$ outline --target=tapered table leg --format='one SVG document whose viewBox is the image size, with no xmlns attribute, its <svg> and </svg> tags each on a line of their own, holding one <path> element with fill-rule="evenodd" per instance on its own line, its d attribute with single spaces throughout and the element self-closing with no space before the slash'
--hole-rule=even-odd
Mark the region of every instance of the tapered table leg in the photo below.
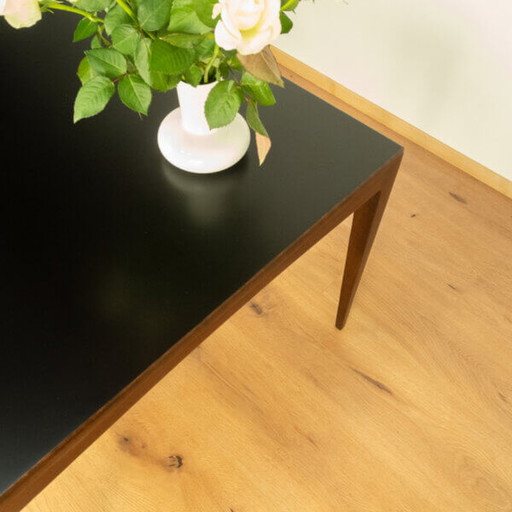
<svg viewBox="0 0 512 512">
<path fill-rule="evenodd" d="M 336 320 L 336 327 L 341 330 L 346 322 L 354 296 L 356 292 L 383 214 L 388 200 L 401 159 L 391 162 L 386 170 L 386 176 L 377 192 L 353 212 L 353 220 L 349 242 Z"/>
</svg>

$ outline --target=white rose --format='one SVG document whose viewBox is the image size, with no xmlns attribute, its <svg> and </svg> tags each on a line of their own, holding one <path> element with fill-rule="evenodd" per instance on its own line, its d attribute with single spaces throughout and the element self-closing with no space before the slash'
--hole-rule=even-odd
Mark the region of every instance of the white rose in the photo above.
<svg viewBox="0 0 512 512">
<path fill-rule="evenodd" d="M 0 15 L 4 15 L 7 22 L 15 28 L 29 27 L 33 25 L 41 19 L 41 13 L 38 0 L 0 0 Z"/>
<path fill-rule="evenodd" d="M 260 52 L 267 45 L 278 37 L 281 31 L 280 15 L 280 0 L 221 0 L 214 7 L 213 16 L 217 17 L 220 13 L 221 18 L 215 28 L 215 40 L 220 47 L 226 50 L 236 49 L 242 55 L 254 54 Z"/>
</svg>

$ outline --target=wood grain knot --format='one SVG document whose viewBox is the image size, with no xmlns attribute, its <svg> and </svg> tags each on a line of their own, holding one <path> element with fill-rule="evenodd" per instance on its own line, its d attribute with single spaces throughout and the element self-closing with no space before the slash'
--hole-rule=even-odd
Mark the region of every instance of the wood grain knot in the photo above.
<svg viewBox="0 0 512 512">
<path fill-rule="evenodd" d="M 249 305 L 250 309 L 256 313 L 256 315 L 260 316 L 264 314 L 264 312 L 261 306 L 258 304 L 254 302 L 251 302 Z"/>
<path fill-rule="evenodd" d="M 123 451 L 133 456 L 138 456 L 144 451 L 146 447 L 145 443 L 137 439 L 133 439 L 127 435 L 119 434 L 117 441 L 118 447 Z"/>
<path fill-rule="evenodd" d="M 183 465 L 183 457 L 179 455 L 172 455 L 167 458 L 167 466 L 173 468 L 178 469 L 182 467 Z"/>
<path fill-rule="evenodd" d="M 353 372 L 354 372 L 360 376 L 368 382 L 379 389 L 393 396 L 394 395 L 391 389 L 379 381 L 370 377 L 357 369 L 351 368 Z"/>
<path fill-rule="evenodd" d="M 467 202 L 464 198 L 457 194 L 452 192 L 449 192 L 450 196 L 457 201 L 464 204 L 467 204 Z"/>
</svg>

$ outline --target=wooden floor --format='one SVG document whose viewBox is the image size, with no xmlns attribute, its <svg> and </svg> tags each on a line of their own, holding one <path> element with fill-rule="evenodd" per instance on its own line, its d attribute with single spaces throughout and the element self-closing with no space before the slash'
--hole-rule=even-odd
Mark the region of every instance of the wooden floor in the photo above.
<svg viewBox="0 0 512 512">
<path fill-rule="evenodd" d="M 185 360 L 25 508 L 25 512 L 282 512 L 512 511 L 512 201 L 330 98 L 336 104 L 405 145 L 407 153 L 345 330 L 337 331 L 333 326 L 350 221 L 345 222 L 288 269 Z"/>
</svg>

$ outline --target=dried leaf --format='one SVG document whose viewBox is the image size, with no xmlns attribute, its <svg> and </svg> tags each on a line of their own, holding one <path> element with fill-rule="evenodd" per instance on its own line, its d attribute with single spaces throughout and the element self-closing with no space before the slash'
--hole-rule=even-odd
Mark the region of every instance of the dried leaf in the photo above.
<svg viewBox="0 0 512 512">
<path fill-rule="evenodd" d="M 259 161 L 260 167 L 264 162 L 269 151 L 271 147 L 271 142 L 270 138 L 260 134 L 256 132 L 255 134 L 257 150 Z"/>
<path fill-rule="evenodd" d="M 275 84 L 281 87 L 284 87 L 284 83 L 282 79 L 278 63 L 271 51 L 270 46 L 266 46 L 264 50 L 256 54 L 246 55 L 237 54 L 238 59 L 244 68 L 255 77 L 266 82 Z"/>
</svg>

